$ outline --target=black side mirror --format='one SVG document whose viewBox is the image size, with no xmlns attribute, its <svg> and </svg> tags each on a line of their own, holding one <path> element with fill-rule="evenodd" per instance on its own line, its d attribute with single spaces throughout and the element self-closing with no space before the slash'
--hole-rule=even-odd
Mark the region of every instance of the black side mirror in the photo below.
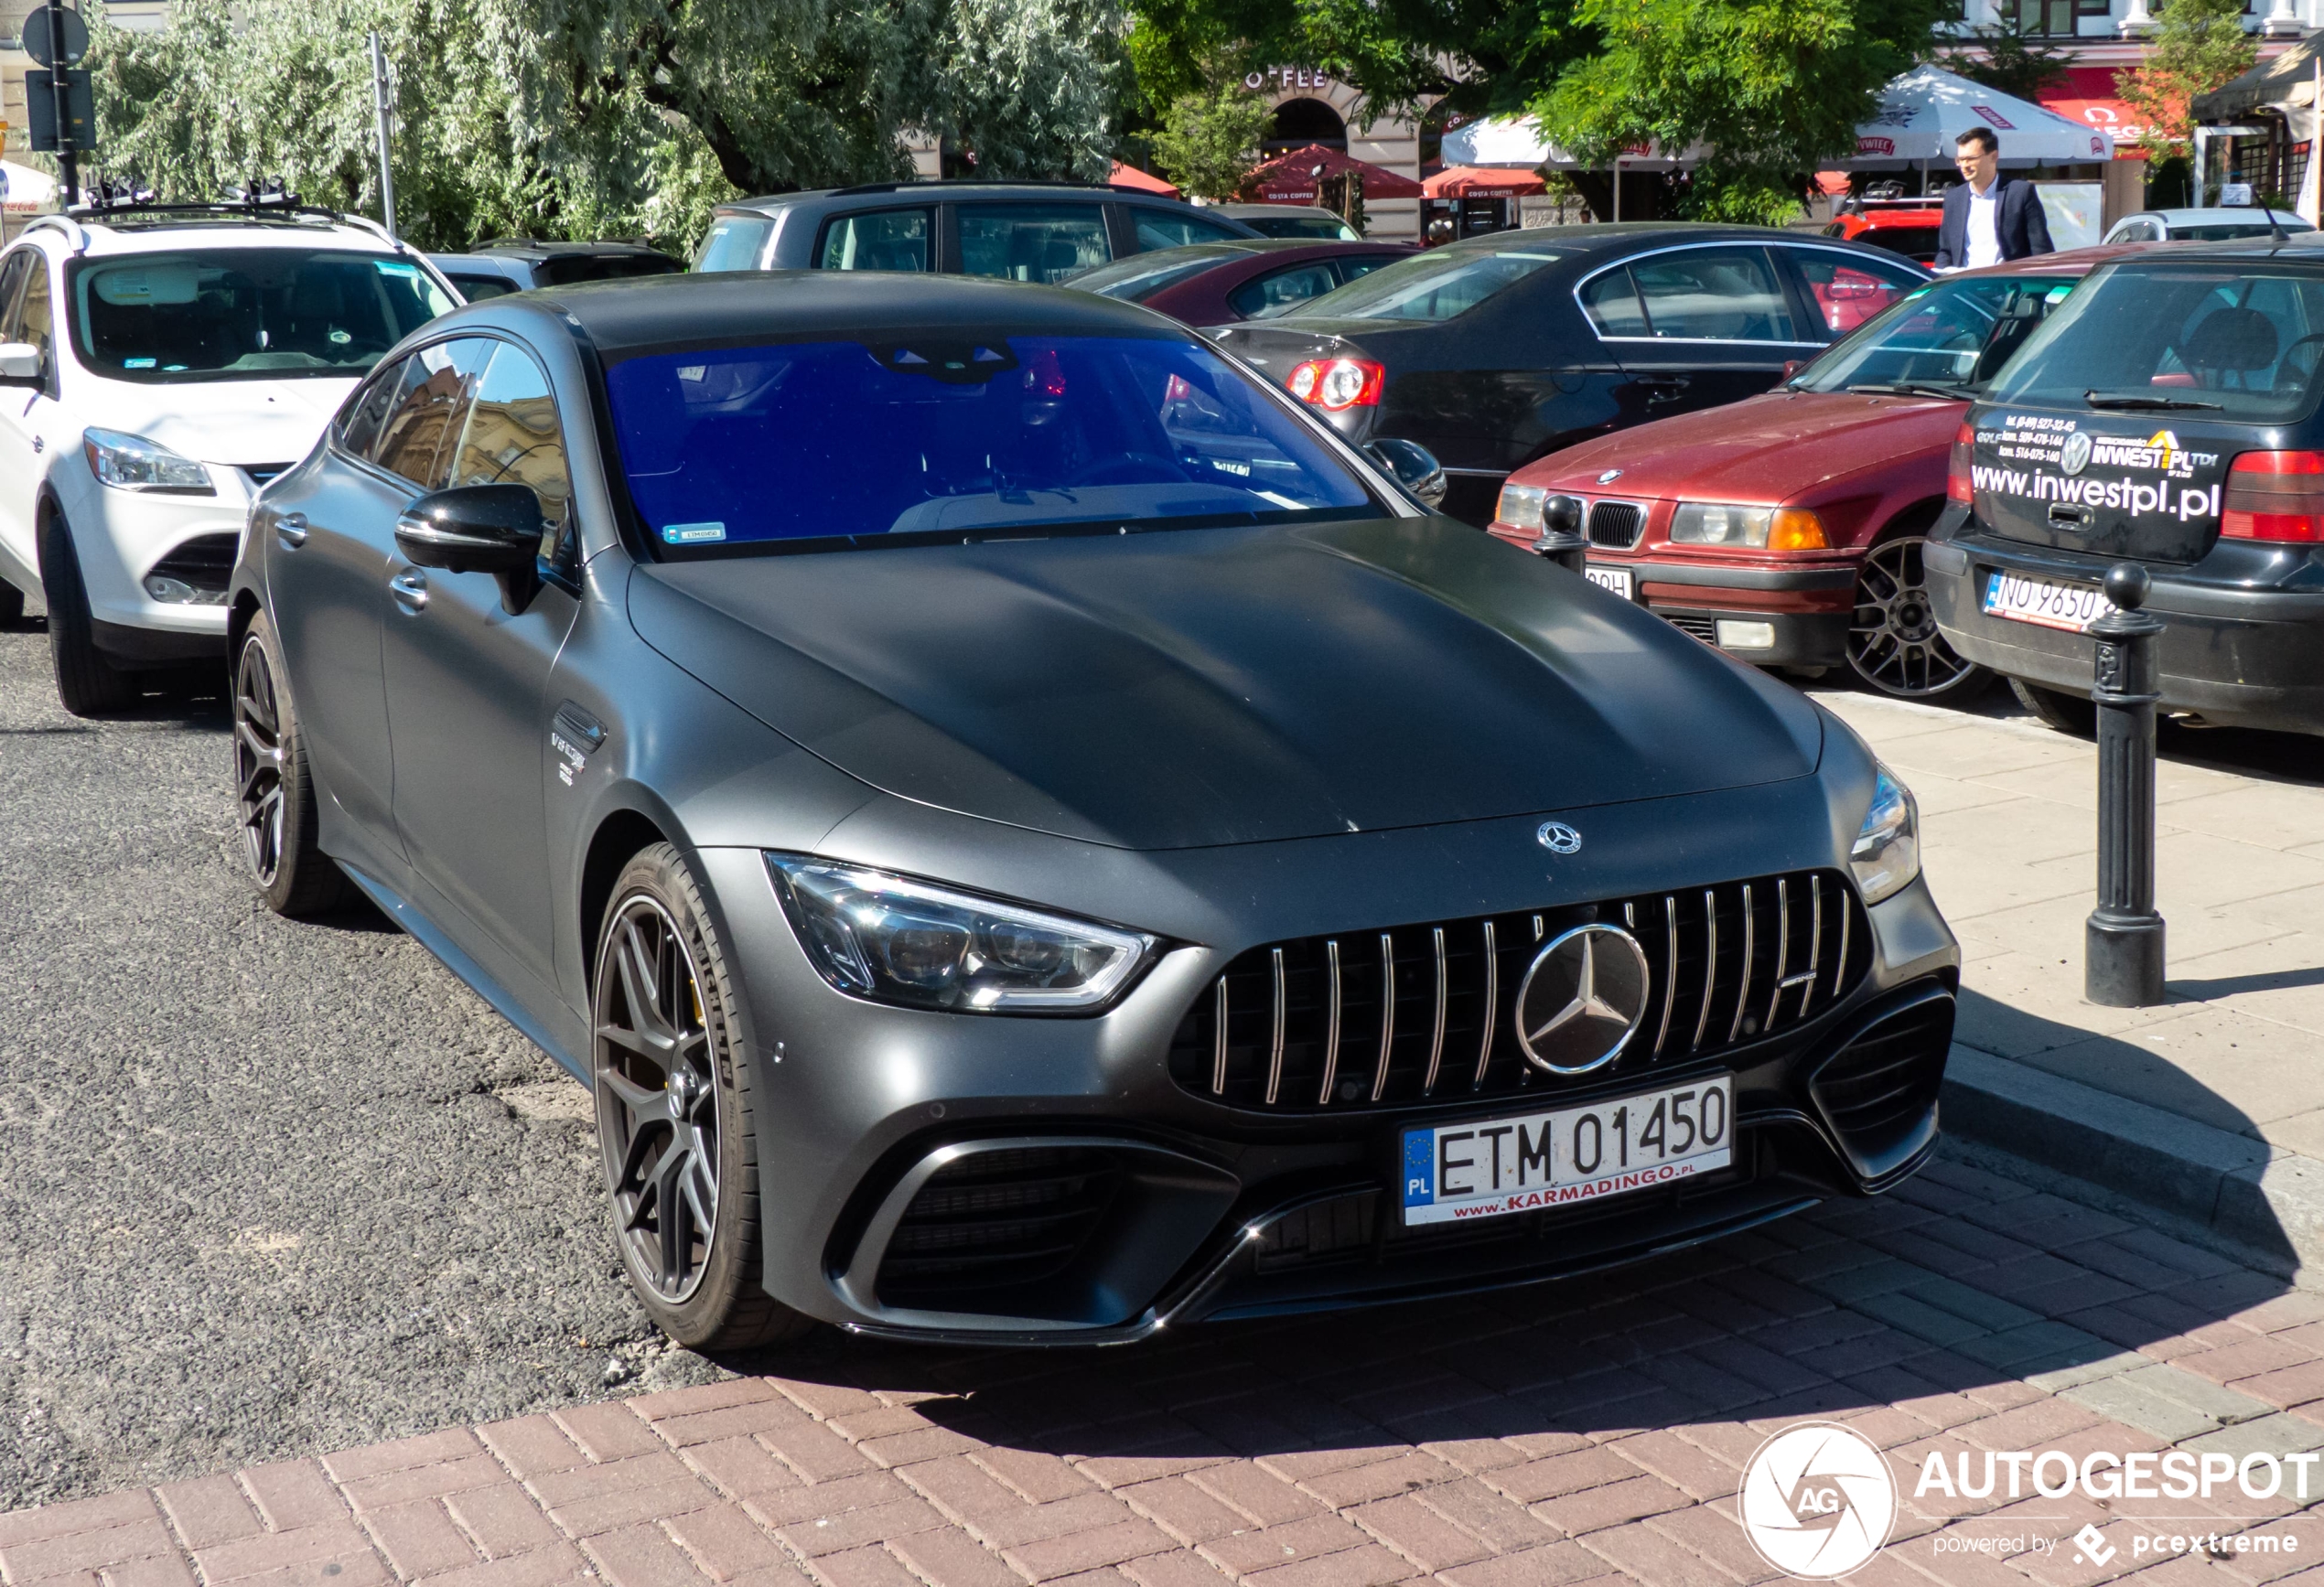
<svg viewBox="0 0 2324 1587">
<path fill-rule="evenodd" d="M 522 611 L 539 589 L 538 563 L 546 526 L 538 495 L 529 487 L 519 484 L 491 484 L 443 489 L 423 497 L 398 517 L 393 533 L 399 551 L 414 564 L 454 573 L 484 572 L 494 574 L 501 584 L 504 608 L 512 614 Z"/>
<path fill-rule="evenodd" d="M 1398 438 L 1383 437 L 1366 444 L 1363 449 L 1370 458 L 1383 467 L 1422 504 L 1432 509 L 1441 507 L 1449 484 L 1441 466 L 1433 455 L 1416 443 Z"/>
</svg>

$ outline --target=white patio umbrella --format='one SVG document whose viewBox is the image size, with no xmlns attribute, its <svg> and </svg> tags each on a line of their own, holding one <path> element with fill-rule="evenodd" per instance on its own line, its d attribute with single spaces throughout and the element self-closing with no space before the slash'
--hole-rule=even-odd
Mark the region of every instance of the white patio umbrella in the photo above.
<svg viewBox="0 0 2324 1587">
<path fill-rule="evenodd" d="M 1856 156 L 1834 164 L 1844 168 L 1896 168 L 1908 164 L 1950 162 L 1959 135 L 1979 126 L 1996 134 L 2004 166 L 2102 162 L 2112 158 L 2112 148 L 2103 134 L 2028 102 L 1928 65 L 1900 75 L 1881 91 L 1879 109 L 1871 120 L 1858 126 Z"/>
<path fill-rule="evenodd" d="M 1472 121 L 1444 134 L 1441 154 L 1446 165 L 1491 168 L 1580 168 L 1583 164 L 1565 150 L 1546 141 L 1533 117 L 1513 115 Z M 1667 169 L 1695 162 L 1695 153 L 1674 158 L 1656 146 L 1644 153 L 1625 153 L 1620 156 L 1624 169 Z"/>
<path fill-rule="evenodd" d="M 0 159 L 0 179 L 5 179 L 5 207 L 7 213 L 13 215 L 29 215 L 50 211 L 56 208 L 57 179 L 34 168 Z"/>
</svg>

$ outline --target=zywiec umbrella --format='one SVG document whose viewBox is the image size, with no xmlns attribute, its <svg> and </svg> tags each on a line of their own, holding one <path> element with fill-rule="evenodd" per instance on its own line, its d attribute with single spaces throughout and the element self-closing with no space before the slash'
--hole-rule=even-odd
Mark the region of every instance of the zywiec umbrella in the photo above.
<svg viewBox="0 0 2324 1587">
<path fill-rule="evenodd" d="M 1425 196 L 1422 185 L 1386 168 L 1361 161 L 1318 144 L 1285 153 L 1257 166 L 1244 180 L 1244 191 L 1263 202 L 1290 204 L 1315 204 L 1323 181 L 1351 173 L 1361 177 L 1365 199 L 1417 198 Z"/>
<path fill-rule="evenodd" d="M 1427 197 L 1435 198 L 1496 198 L 1544 194 L 1547 188 L 1544 178 L 1534 173 L 1512 169 L 1487 169 L 1456 165 L 1427 177 L 1421 185 Z"/>
<path fill-rule="evenodd" d="M 13 215 L 30 215 L 54 210 L 57 207 L 58 179 L 35 169 L 8 161 L 0 161 L 0 184 L 5 184 L 5 206 L 6 213 Z"/>
<path fill-rule="evenodd" d="M 2036 104 L 1931 66 L 1921 66 L 1893 80 L 1879 92 L 1879 108 L 1871 121 L 1858 125 L 1856 158 L 1835 163 L 1853 168 L 1896 168 L 1908 163 L 1952 161 L 1959 135 L 1977 127 L 1992 132 L 1998 140 L 2002 166 L 2016 167 L 2110 160 L 2113 145 L 2103 134 Z"/>
<path fill-rule="evenodd" d="M 1108 180 L 1110 186 L 1129 188 L 1173 198 L 1178 197 L 1180 189 L 1159 177 L 1115 160 L 1111 166 Z"/>
</svg>

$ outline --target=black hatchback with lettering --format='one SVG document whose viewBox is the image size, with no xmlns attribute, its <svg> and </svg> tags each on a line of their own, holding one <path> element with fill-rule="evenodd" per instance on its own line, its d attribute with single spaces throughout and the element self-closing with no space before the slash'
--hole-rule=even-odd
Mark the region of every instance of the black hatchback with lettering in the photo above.
<svg viewBox="0 0 2324 1587">
<path fill-rule="evenodd" d="M 2094 274 L 2030 339 L 1968 414 L 1953 447 L 1948 509 L 1926 552 L 1930 593 L 1942 634 L 1964 658 L 2007 675 L 2024 704 L 2055 727 L 2087 732 L 2092 717 L 2093 621 L 2111 609 L 2100 584 L 2114 563 L 2139 563 L 2152 580 L 2146 608 L 2168 624 L 2159 644 L 2163 711 L 2219 724 L 2324 732 L 2324 261 L 2269 246 L 2236 245 L 2125 260 Z"/>
</svg>

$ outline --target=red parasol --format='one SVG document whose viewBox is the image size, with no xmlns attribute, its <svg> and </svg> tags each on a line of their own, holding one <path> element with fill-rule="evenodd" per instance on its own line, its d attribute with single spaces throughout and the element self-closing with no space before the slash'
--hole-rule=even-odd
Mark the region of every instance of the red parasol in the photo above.
<svg viewBox="0 0 2324 1587">
<path fill-rule="evenodd" d="M 1365 199 L 1413 198 L 1424 196 L 1421 185 L 1399 174 L 1317 144 L 1285 153 L 1259 166 L 1245 178 L 1244 189 L 1266 203 L 1313 204 L 1318 199 L 1319 180 L 1352 172 L 1361 175 Z"/>
<path fill-rule="evenodd" d="M 1115 160 L 1112 165 L 1108 179 L 1110 185 L 1131 188 L 1174 198 L 1180 194 L 1178 188 L 1159 177 Z"/>
<path fill-rule="evenodd" d="M 1491 169 L 1455 166 L 1430 177 L 1423 185 L 1427 197 L 1440 198 L 1465 197 L 1482 198 L 1503 198 L 1543 194 L 1546 184 L 1537 173 L 1509 169 Z"/>
</svg>

